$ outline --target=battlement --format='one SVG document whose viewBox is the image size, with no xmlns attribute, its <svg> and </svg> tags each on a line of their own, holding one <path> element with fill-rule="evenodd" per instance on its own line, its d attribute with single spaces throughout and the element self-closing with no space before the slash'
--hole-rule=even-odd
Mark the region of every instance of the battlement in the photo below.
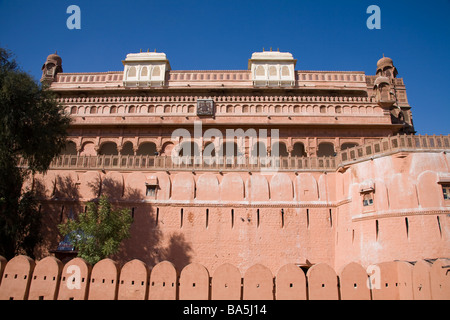
<svg viewBox="0 0 450 320">
<path fill-rule="evenodd" d="M 385 262 L 370 266 L 366 269 L 358 263 L 352 262 L 337 271 L 325 263 L 301 267 L 294 264 L 285 264 L 274 274 L 264 265 L 256 264 L 243 271 L 231 264 L 225 263 L 212 270 L 208 270 L 202 264 L 191 262 L 178 271 L 170 261 L 159 262 L 152 268 L 136 258 L 121 266 L 112 259 L 104 259 L 91 266 L 79 257 L 64 263 L 52 256 L 36 261 L 26 256 L 17 256 L 9 261 L 0 256 L 0 300 L 7 300 L 414 300 L 446 300 L 450 298 L 450 281 L 446 274 L 449 270 L 449 259 L 424 259 L 412 262 L 402 261 Z"/>
<path fill-rule="evenodd" d="M 203 88 L 207 87 L 222 88 L 244 88 L 267 87 L 277 88 L 261 82 L 257 86 L 252 80 L 252 76 L 251 71 L 245 70 L 168 70 L 164 81 L 159 86 L 151 88 L 157 89 L 160 88 Z M 323 89 L 343 89 L 364 90 L 368 87 L 365 73 L 360 71 L 329 71 L 297 70 L 292 72 L 293 78 L 283 87 L 288 88 Z M 52 90 L 85 89 L 125 89 L 123 82 L 124 77 L 123 72 L 117 71 L 112 71 L 108 72 L 82 73 L 59 73 L 54 81 L 51 85 Z M 137 85 L 133 88 L 142 88 L 142 86 Z"/>
</svg>

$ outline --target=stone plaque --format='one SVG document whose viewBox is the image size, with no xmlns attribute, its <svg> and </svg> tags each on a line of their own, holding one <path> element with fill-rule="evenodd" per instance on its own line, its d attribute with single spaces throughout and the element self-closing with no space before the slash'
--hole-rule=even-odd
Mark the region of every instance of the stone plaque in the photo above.
<svg viewBox="0 0 450 320">
<path fill-rule="evenodd" d="M 198 99 L 197 102 L 197 115 L 200 116 L 214 116 L 214 101 L 211 99 Z"/>
</svg>

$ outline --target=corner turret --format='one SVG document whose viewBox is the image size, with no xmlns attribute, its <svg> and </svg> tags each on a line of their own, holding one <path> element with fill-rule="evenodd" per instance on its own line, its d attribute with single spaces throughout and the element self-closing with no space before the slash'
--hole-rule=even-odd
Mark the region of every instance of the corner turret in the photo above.
<svg viewBox="0 0 450 320">
<path fill-rule="evenodd" d="M 58 55 L 56 51 L 55 52 L 55 53 L 48 56 L 45 63 L 43 65 L 41 69 L 42 71 L 41 83 L 50 84 L 57 79 L 56 78 L 56 77 L 58 73 L 63 72 L 62 65 L 62 60 L 60 56 Z"/>
</svg>

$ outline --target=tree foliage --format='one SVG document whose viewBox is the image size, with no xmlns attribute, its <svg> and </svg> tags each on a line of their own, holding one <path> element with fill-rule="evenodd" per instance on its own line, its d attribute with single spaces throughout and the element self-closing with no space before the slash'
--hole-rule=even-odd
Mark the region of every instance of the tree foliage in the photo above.
<svg viewBox="0 0 450 320">
<path fill-rule="evenodd" d="M 60 231 L 63 236 L 68 236 L 70 242 L 75 246 L 78 251 L 78 256 L 93 264 L 118 252 L 121 242 L 130 236 L 130 227 L 133 220 L 130 214 L 129 209 L 113 210 L 107 196 L 101 196 L 98 203 L 92 202 L 88 202 L 86 212 L 79 213 L 78 219 L 70 219 L 65 223 L 58 226 Z"/>
<path fill-rule="evenodd" d="M 24 180 L 27 176 L 36 172 L 44 172 L 48 169 L 53 158 L 59 154 L 65 145 L 70 118 L 64 114 L 63 107 L 56 102 L 54 93 L 42 86 L 29 75 L 21 70 L 10 52 L 0 47 L 0 254 L 9 259 L 16 254 L 23 252 L 33 257 L 33 249 L 39 241 L 40 218 L 35 197 L 31 191 L 23 193 L 22 188 Z M 18 167 L 21 159 L 25 161 L 26 166 Z"/>
</svg>

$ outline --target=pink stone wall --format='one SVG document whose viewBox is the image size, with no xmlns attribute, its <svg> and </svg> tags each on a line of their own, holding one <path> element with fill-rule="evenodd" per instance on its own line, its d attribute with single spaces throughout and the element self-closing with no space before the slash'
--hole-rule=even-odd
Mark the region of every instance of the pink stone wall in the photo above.
<svg viewBox="0 0 450 320">
<path fill-rule="evenodd" d="M 32 291 L 42 295 L 44 291 L 55 291 L 59 292 L 57 299 L 105 300 L 123 299 L 144 300 L 174 300 L 178 299 L 201 300 L 213 299 L 220 300 L 273 300 L 318 300 L 335 299 L 392 300 L 450 300 L 449 259 L 420 260 L 414 263 L 403 261 L 390 261 L 371 266 L 367 270 L 359 263 L 351 262 L 338 273 L 329 265 L 321 263 L 301 268 L 293 264 L 285 264 L 273 275 L 265 265 L 257 264 L 243 270 L 230 263 L 221 264 L 212 274 L 202 264 L 192 263 L 178 271 L 170 261 L 159 262 L 150 271 L 142 261 L 134 259 L 121 266 L 111 259 L 100 260 L 90 272 L 91 267 L 79 258 L 74 258 L 65 264 L 60 275 L 60 280 L 52 278 L 45 283 L 41 278 L 44 274 L 53 276 L 62 265 L 53 257 L 47 257 L 36 263 L 27 256 L 18 256 L 8 261 L 0 287 L 1 300 L 18 299 L 33 299 Z M 69 270 L 76 265 L 81 269 L 79 275 Z M 80 279 L 80 289 L 69 286 Z M 38 270 L 33 270 L 32 266 L 42 263 Z M 53 293 L 43 298 L 56 299 Z M 371 279 L 371 286 L 367 280 L 370 275 Z M 110 281 L 120 278 L 120 281 Z M 144 282 L 149 279 L 148 285 Z"/>
<path fill-rule="evenodd" d="M 104 259 L 96 263 L 92 269 L 90 282 L 88 300 L 116 300 L 117 298 L 118 285 L 119 273 L 120 270 L 118 264 L 114 261 L 110 259 Z"/>
<path fill-rule="evenodd" d="M 177 271 L 172 263 L 167 261 L 162 261 L 152 268 L 150 276 L 150 285 L 148 297 L 149 300 L 176 300 L 178 297 L 177 289 L 178 287 L 178 276 Z"/>
<path fill-rule="evenodd" d="M 398 259 L 411 261 L 446 256 L 450 255 L 450 226 L 448 216 L 450 203 L 446 203 L 443 198 L 442 188 L 439 182 L 440 177 L 448 175 L 448 155 L 441 153 L 404 153 L 375 159 L 354 164 L 345 171 L 336 174 L 336 183 L 339 196 L 342 204 L 339 209 L 336 233 L 335 262 L 334 266 L 339 269 L 350 261 L 357 261 L 366 267 L 371 264 Z M 364 182 L 372 179 L 375 190 L 373 194 L 374 205 L 363 207 L 363 194 L 359 191 Z M 349 194 L 344 194 L 347 189 Z"/>
<path fill-rule="evenodd" d="M 276 300 L 306 300 L 307 298 L 306 278 L 305 274 L 303 270 L 297 266 L 293 264 L 287 264 L 279 269 L 275 279 L 276 295 Z"/>
<path fill-rule="evenodd" d="M 31 281 L 31 276 L 33 272 L 36 262 L 29 257 L 21 255 L 18 255 L 7 262 L 6 266 L 3 272 L 3 277 L 0 288 L 0 300 L 24 300 L 28 299 L 29 290 Z"/>
<path fill-rule="evenodd" d="M 135 259 L 130 261 L 123 265 L 120 271 L 120 276 L 118 294 L 118 300 L 147 300 L 149 284 L 149 271 L 145 263 L 139 260 Z"/>
<path fill-rule="evenodd" d="M 65 263 L 63 270 L 62 270 L 58 296 L 58 300 L 86 300 L 88 296 L 92 266 L 83 259 L 78 257 L 76 257 Z"/>
<path fill-rule="evenodd" d="M 369 280 L 367 272 L 362 266 L 354 262 L 351 262 L 342 268 L 339 274 L 340 288 L 340 299 L 345 300 L 371 300 L 371 291 L 368 285 L 368 280 Z"/>
<path fill-rule="evenodd" d="M 28 300 L 56 300 L 57 295 L 58 291 L 60 278 L 63 265 L 62 262 L 55 258 L 56 257 L 49 256 L 37 262 L 33 272 L 33 275 L 29 293 Z"/>
<path fill-rule="evenodd" d="M 193 262 L 200 263 L 212 272 L 222 263 L 231 263 L 244 270 L 256 263 L 266 265 L 274 275 L 285 264 L 309 265 L 323 262 L 339 270 L 353 260 L 366 267 L 372 264 L 398 259 L 413 261 L 450 255 L 450 226 L 448 217 L 450 201 L 444 201 L 441 184 L 448 171 L 449 156 L 443 153 L 410 152 L 394 154 L 355 163 L 340 171 L 323 173 L 319 171 L 303 172 L 284 171 L 270 174 L 242 171 L 207 172 L 177 171 L 109 171 L 105 173 L 90 171 L 51 170 L 46 176 L 49 180 L 40 176 L 34 179 L 44 185 L 54 186 L 57 199 L 41 204 L 45 214 L 46 247 L 41 252 L 43 257 L 60 241 L 57 224 L 65 221 L 69 215 L 84 210 L 85 202 L 98 193 L 92 191 L 101 187 L 100 192 L 114 195 L 111 199 L 118 206 L 130 209 L 134 217 L 130 239 L 124 241 L 123 250 L 114 258 L 124 263 L 135 258 L 140 259 L 148 265 L 154 265 L 163 260 L 169 260 L 179 269 Z M 147 198 L 145 182 L 156 177 L 159 187 L 154 198 Z M 373 205 L 363 206 L 365 187 L 372 188 Z"/>
</svg>

